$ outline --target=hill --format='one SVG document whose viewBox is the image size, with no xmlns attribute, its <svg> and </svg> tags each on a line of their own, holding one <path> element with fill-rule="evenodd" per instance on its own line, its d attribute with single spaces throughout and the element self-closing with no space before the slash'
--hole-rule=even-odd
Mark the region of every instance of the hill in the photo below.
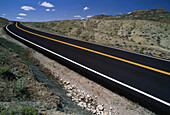
<svg viewBox="0 0 170 115">
<path fill-rule="evenodd" d="M 167 22 L 170 22 L 169 19 L 170 21 L 170 12 L 168 12 L 164 9 L 163 8 L 159 8 L 157 9 L 152 9 L 140 10 L 136 10 L 132 12 L 128 13 L 130 14 L 116 15 L 97 15 L 90 18 L 93 19 L 97 19 L 112 20 L 128 19 L 128 20 L 130 19 L 133 20 L 131 19 L 135 20 L 133 19 L 148 20 L 159 21 L 164 20 L 165 22 L 165 18 Z"/>
<path fill-rule="evenodd" d="M 10 21 L 4 18 L 0 17 L 0 28 L 8 24 L 9 22 Z"/>
<path fill-rule="evenodd" d="M 128 14 L 108 16 L 109 15 L 99 15 L 83 20 L 68 20 L 62 21 L 40 22 L 33 22 L 23 23 L 24 25 L 47 32 L 55 34 L 62 35 L 70 37 L 87 41 L 119 48 L 129 50 L 135 52 L 141 53 L 147 55 L 154 56 L 162 58 L 170 59 L 170 23 L 168 22 L 170 18 L 170 13 L 165 10 L 161 8 L 160 9 L 142 10 L 136 10 Z"/>
</svg>

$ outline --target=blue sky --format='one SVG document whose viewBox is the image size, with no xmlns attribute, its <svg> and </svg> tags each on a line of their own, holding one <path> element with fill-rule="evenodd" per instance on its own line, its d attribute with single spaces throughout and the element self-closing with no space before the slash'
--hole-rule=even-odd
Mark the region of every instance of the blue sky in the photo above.
<svg viewBox="0 0 170 115">
<path fill-rule="evenodd" d="M 170 11 L 170 0 L 0 0 L 0 17 L 2 17 L 6 18 L 10 20 L 25 21 L 45 21 L 60 20 L 81 19 L 85 18 L 85 19 L 91 16 L 101 14 L 113 15 L 117 15 L 130 12 L 135 10 L 138 9 L 149 9 L 160 8 L 164 8 L 168 11 Z"/>
</svg>

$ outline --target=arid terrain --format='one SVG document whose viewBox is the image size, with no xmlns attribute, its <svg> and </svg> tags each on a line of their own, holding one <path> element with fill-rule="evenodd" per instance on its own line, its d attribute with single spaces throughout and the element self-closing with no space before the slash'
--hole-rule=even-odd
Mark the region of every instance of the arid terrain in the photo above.
<svg viewBox="0 0 170 115">
<path fill-rule="evenodd" d="M 131 51 L 160 58 L 168 59 L 169 61 L 170 57 L 170 22 L 169 24 L 170 17 L 170 13 L 166 11 L 163 9 L 156 9 L 154 10 L 137 10 L 129 14 L 114 16 L 100 15 L 92 17 L 88 19 L 80 20 L 68 20 L 62 21 L 40 22 L 35 22 L 23 23 L 24 25 L 43 31 L 55 34 L 60 35 L 71 37 L 77 39 L 83 40 L 99 44 L 106 45 L 113 47 L 127 50 Z"/>
<path fill-rule="evenodd" d="M 111 113 L 115 115 L 119 114 L 122 115 L 126 114 L 129 115 L 149 115 L 154 113 L 139 105 L 129 100 L 124 97 L 112 92 L 96 83 L 75 72 L 60 64 L 56 61 L 51 59 L 15 40 L 7 34 L 3 29 L 3 27 L 11 22 L 0 17 L 0 91 L 0 113 L 4 113 L 13 110 L 13 106 L 18 109 L 13 112 L 21 112 L 30 111 L 33 113 L 65 115 L 66 114 L 102 114 L 103 112 L 107 115 Z M 154 10 L 138 10 L 125 15 L 115 16 L 111 16 L 101 15 L 92 17 L 88 19 L 80 20 L 50 21 L 52 22 L 22 22 L 23 25 L 39 30 L 59 35 L 67 36 L 73 38 L 117 48 L 152 56 L 159 58 L 170 59 L 170 32 L 169 13 L 163 9 L 158 9 Z M 41 78 L 43 76 L 47 76 L 43 79 L 48 79 L 47 82 L 41 83 L 36 80 Z M 37 71 L 37 67 L 39 72 L 44 73 L 36 75 Z M 52 87 L 48 86 L 51 81 L 53 85 Z M 147 14 L 147 18 L 140 18 Z M 33 67 L 28 63 L 33 63 Z"/>
<path fill-rule="evenodd" d="M 4 26 L 10 23 L 9 21 L 2 18 L 0 18 L 0 115 L 13 115 L 17 114 L 30 115 L 34 115 L 38 114 L 43 115 L 62 115 L 91 114 L 91 113 L 87 111 L 82 109 L 69 98 L 66 95 L 66 91 L 59 80 L 53 76 L 50 70 L 40 65 L 39 60 L 37 60 L 31 55 L 32 50 L 26 46 L 19 42 L 14 39 L 8 35 L 6 33 L 3 29 Z"/>
</svg>

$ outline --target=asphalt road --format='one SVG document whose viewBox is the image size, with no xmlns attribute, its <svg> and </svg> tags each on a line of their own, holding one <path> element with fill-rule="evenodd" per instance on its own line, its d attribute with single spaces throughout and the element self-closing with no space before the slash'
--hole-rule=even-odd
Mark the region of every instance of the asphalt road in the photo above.
<svg viewBox="0 0 170 115">
<path fill-rule="evenodd" d="M 63 61 L 65 65 L 69 66 L 69 67 L 79 71 L 86 74 L 87 72 L 87 77 L 97 82 L 113 91 L 119 93 L 132 100 L 136 101 L 146 107 L 158 113 L 166 112 L 164 113 L 170 113 L 170 61 L 155 58 L 125 51 L 104 46 L 86 42 L 70 38 L 64 37 L 43 32 L 28 28 L 24 26 L 19 23 L 14 23 L 5 27 L 8 33 L 15 37 L 17 39 L 47 55 L 59 61 Z"/>
</svg>

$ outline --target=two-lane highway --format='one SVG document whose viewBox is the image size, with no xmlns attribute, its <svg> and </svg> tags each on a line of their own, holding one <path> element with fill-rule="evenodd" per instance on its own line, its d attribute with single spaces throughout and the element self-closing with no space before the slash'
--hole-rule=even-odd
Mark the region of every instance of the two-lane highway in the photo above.
<svg viewBox="0 0 170 115">
<path fill-rule="evenodd" d="M 58 57 L 55 59 L 61 59 L 68 62 L 66 65 L 71 64 L 67 66 L 72 66 L 79 70 L 83 72 L 87 72 L 93 80 L 97 80 L 105 86 L 109 87 L 109 89 L 116 89 L 120 90 L 121 94 L 122 94 L 131 99 L 136 99 L 140 103 L 154 111 L 158 112 L 163 112 L 167 113 L 170 112 L 170 62 L 168 61 L 151 57 L 125 51 L 91 43 L 85 42 L 78 40 L 70 38 L 55 35 L 43 32 L 38 31 L 24 26 L 19 23 L 14 23 L 7 26 L 6 27 L 7 32 L 11 34 L 19 39 L 25 43 L 41 49 L 41 51 L 50 53 L 54 57 Z"/>
</svg>

